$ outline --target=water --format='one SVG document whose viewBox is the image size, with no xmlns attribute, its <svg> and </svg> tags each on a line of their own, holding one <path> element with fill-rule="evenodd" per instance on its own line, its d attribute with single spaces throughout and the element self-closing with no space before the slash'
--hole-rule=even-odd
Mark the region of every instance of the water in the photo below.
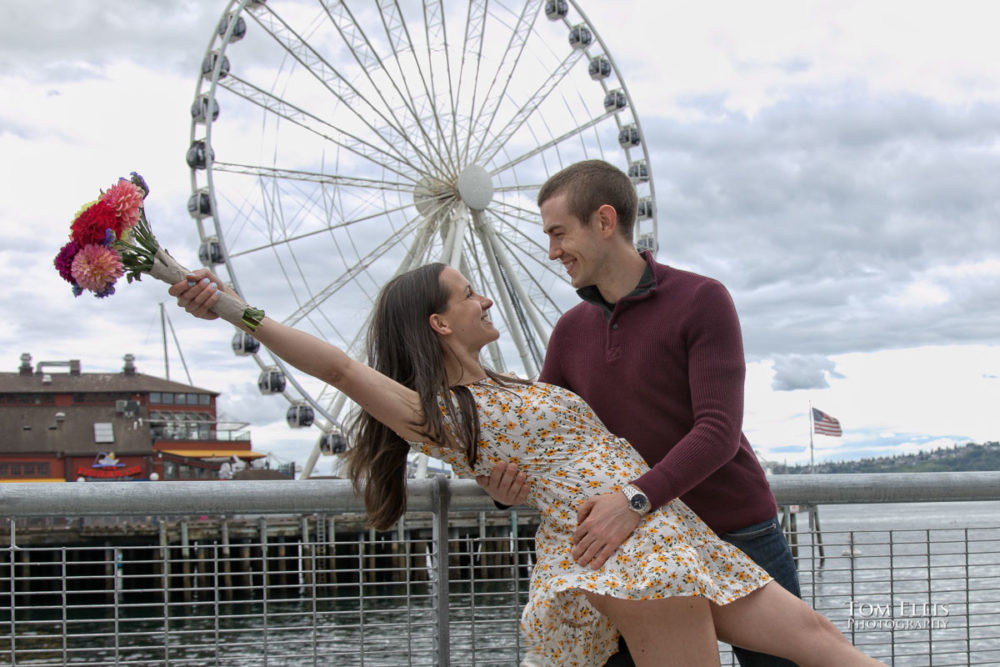
<svg viewBox="0 0 1000 667">
<path fill-rule="evenodd" d="M 892 665 L 1000 665 L 1000 587 L 1000 520 L 997 502 L 967 503 L 876 504 L 820 507 L 821 536 L 826 557 L 821 566 L 816 540 L 800 550 L 804 598 L 835 623 L 860 648 Z"/>
<path fill-rule="evenodd" d="M 823 506 L 819 512 L 823 550 L 822 560 L 818 540 L 806 533 L 806 514 L 798 514 L 800 535 L 798 551 L 804 599 L 829 618 L 862 650 L 893 665 L 1000 665 L 1000 503 L 988 502 Z M 89 609 L 74 608 L 72 617 L 64 617 L 61 609 L 30 610 L 37 625 L 19 618 L 14 641 L 18 665 L 217 665 L 278 667 L 308 665 L 387 667 L 436 664 L 436 619 L 430 587 L 423 581 L 398 584 L 348 585 L 333 593 L 277 602 L 265 600 L 237 603 L 191 601 L 164 607 L 162 600 L 125 606 L 96 605 Z M 518 610 L 525 600 L 526 580 L 522 573 L 501 581 L 454 580 L 450 589 L 452 666 L 515 666 L 522 651 L 517 632 Z M 0 648 L 0 664 L 12 655 Z M 723 664 L 732 663 L 726 649 Z"/>
</svg>

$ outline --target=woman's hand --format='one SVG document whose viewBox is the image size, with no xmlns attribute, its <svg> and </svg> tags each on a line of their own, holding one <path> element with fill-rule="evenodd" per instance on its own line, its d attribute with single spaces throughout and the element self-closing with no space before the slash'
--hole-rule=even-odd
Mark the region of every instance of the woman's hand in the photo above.
<svg viewBox="0 0 1000 667">
<path fill-rule="evenodd" d="M 489 476 L 477 476 L 476 480 L 479 485 L 495 502 L 508 507 L 523 504 L 528 496 L 529 488 L 528 478 L 523 472 L 519 472 L 516 464 L 504 462 L 498 462 Z"/>
<path fill-rule="evenodd" d="M 219 291 L 225 291 L 235 296 L 235 292 L 226 288 L 218 277 L 206 269 L 199 269 L 192 272 L 187 276 L 187 280 L 176 283 L 169 288 L 168 293 L 172 296 L 177 298 L 178 305 L 194 316 L 203 319 L 212 320 L 218 317 L 211 309 L 219 299 Z"/>
</svg>

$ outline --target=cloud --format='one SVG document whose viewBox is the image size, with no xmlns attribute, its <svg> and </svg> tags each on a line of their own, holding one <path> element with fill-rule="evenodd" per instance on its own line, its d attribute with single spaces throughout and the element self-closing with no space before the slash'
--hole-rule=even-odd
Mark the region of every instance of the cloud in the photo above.
<svg viewBox="0 0 1000 667">
<path fill-rule="evenodd" d="M 726 20 L 720 21 L 719 3 L 595 3 L 587 12 L 626 78 L 646 138 L 655 184 L 661 261 L 718 278 L 729 288 L 739 312 L 754 384 L 748 384 L 747 427 L 754 445 L 770 451 L 802 452 L 808 442 L 807 398 L 841 419 L 848 433 L 837 452 L 887 450 L 898 434 L 995 439 L 1000 310 L 1000 244 L 995 177 L 1000 171 L 1000 43 L 993 35 L 997 10 L 985 3 L 818 3 L 777 0 L 771 14 L 741 3 L 724 3 Z M 136 353 L 140 371 L 160 375 L 164 366 L 157 301 L 165 301 L 196 386 L 224 392 L 223 409 L 250 423 L 256 447 L 292 452 L 308 451 L 319 432 L 290 430 L 284 422 L 285 399 L 258 395 L 256 363 L 231 354 L 229 327 L 186 319 L 154 280 L 125 286 L 111 300 L 74 299 L 50 267 L 74 211 L 119 175 L 139 169 L 153 187 L 147 209 L 161 242 L 188 266 L 198 265 L 199 227 L 185 212 L 192 178 L 183 159 L 192 131 L 189 110 L 205 47 L 223 7 L 189 0 L 139 0 L 128 5 L 11 0 L 0 33 L 0 84 L 10 101 L 0 109 L 0 178 L 15 195 L 0 199 L 6 235 L 0 253 L 1 311 L 0 346 L 12 351 L 6 366 L 12 371 L 22 350 L 39 359 L 81 358 L 86 370 L 118 370 L 124 352 Z M 335 273 L 320 244 L 301 250 L 298 267 L 280 252 L 236 267 L 249 298 L 280 318 L 294 311 L 307 290 L 324 287 Z M 274 221 L 300 232 L 320 204 L 349 220 L 363 202 L 282 198 L 282 219 L 257 220 L 243 215 L 264 190 L 257 181 L 216 174 L 227 215 L 222 235 L 234 248 Z M 383 276 L 396 267 L 388 263 L 330 298 L 331 315 L 303 323 L 324 337 L 359 320 Z M 244 140 L 261 123 L 229 103 L 213 139 L 242 141 L 248 163 L 269 149 Z M 282 64 L 272 51 L 250 49 L 249 37 L 228 53 L 237 70 L 253 71 Z M 283 127 L 281 150 L 314 158 L 309 142 L 295 143 Z M 355 174 L 347 158 L 323 155 L 330 170 Z M 170 348 L 172 378 L 185 377 L 175 350 Z M 621 160 L 613 141 L 607 155 Z"/>
<path fill-rule="evenodd" d="M 776 391 L 790 391 L 802 389 L 823 389 L 829 387 L 828 377 L 844 377 L 835 371 L 836 364 L 831 360 L 820 355 L 781 355 L 776 357 L 773 362 L 774 376 L 771 386 Z"/>
</svg>

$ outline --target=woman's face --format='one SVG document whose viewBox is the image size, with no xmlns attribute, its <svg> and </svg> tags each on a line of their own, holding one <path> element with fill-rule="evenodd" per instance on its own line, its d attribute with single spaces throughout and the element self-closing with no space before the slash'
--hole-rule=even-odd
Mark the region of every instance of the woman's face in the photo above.
<svg viewBox="0 0 1000 667">
<path fill-rule="evenodd" d="M 441 284 L 445 286 L 449 294 L 448 304 L 443 312 L 436 315 L 450 328 L 455 341 L 471 348 L 478 349 L 499 338 L 499 333 L 493 324 L 488 312 L 494 303 L 488 298 L 477 294 L 464 276 L 452 267 L 445 267 L 439 277 Z"/>
</svg>

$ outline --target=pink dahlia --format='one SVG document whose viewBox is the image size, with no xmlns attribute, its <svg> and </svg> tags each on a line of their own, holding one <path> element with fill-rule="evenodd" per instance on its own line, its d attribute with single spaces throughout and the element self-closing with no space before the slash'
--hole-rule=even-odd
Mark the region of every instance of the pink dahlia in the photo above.
<svg viewBox="0 0 1000 667">
<path fill-rule="evenodd" d="M 110 229 L 117 235 L 118 222 L 114 211 L 108 203 L 102 199 L 96 202 L 81 212 L 71 225 L 71 238 L 83 247 L 92 244 L 102 244 L 106 238 L 106 230 Z"/>
<path fill-rule="evenodd" d="M 71 240 L 62 247 L 54 260 L 55 267 L 62 278 L 72 284 L 76 284 L 72 276 L 71 271 L 72 262 L 80 250 L 80 245 L 75 241 Z"/>
<path fill-rule="evenodd" d="M 125 273 L 119 254 L 111 249 L 99 244 L 90 244 L 83 247 L 72 261 L 71 272 L 72 277 L 80 287 L 94 292 L 97 296 L 102 297 L 114 293 L 114 282 Z"/>
<path fill-rule="evenodd" d="M 113 229 L 117 238 L 121 238 L 124 231 L 133 227 L 139 220 L 143 199 L 143 191 L 132 182 L 123 178 L 101 195 L 101 200 L 107 203 L 115 213 L 117 224 Z"/>
</svg>

